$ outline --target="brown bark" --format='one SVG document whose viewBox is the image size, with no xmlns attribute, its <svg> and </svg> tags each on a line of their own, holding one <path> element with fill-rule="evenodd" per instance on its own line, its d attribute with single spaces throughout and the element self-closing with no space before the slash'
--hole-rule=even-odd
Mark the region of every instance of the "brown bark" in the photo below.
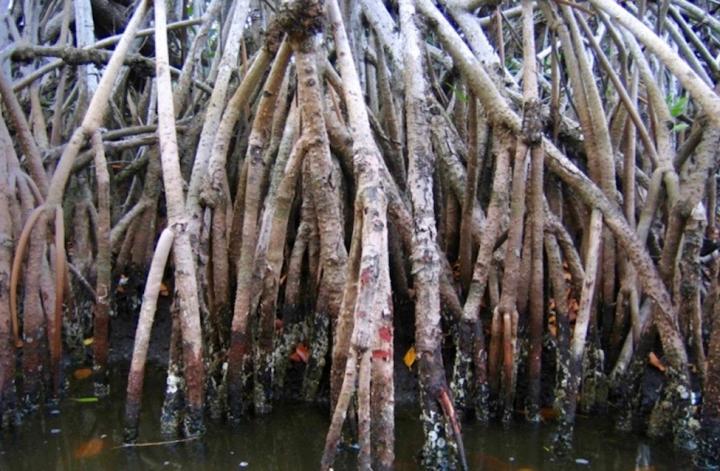
<svg viewBox="0 0 720 471">
<path fill-rule="evenodd" d="M 161 286 L 163 274 L 174 238 L 173 230 L 165 229 L 161 235 L 157 245 L 147 278 L 142 306 L 140 312 L 135 337 L 128 381 L 124 422 L 124 441 L 133 442 L 137 437 L 141 406 L 145 364 L 150 340 L 150 336 L 155 314 L 157 300 Z"/>
<path fill-rule="evenodd" d="M 433 176 L 434 156 L 429 139 L 429 131 L 427 93 L 420 49 L 420 39 L 415 20 L 416 14 L 414 4 L 408 1 L 400 1 L 401 33 L 404 39 L 404 74 L 408 159 L 408 187 L 413 210 L 413 245 L 411 257 L 415 296 L 415 348 L 418 354 L 418 372 L 422 413 L 421 420 L 425 437 L 422 454 L 423 466 L 432 468 L 457 459 L 464 462 L 464 456 L 452 456 L 450 437 L 447 432 L 438 401 L 442 392 L 448 393 L 441 356 L 440 295 L 440 280 L 439 257 L 437 248 L 432 180 Z"/>
<path fill-rule="evenodd" d="M 569 370 L 567 376 L 567 384 L 565 390 L 558 394 L 563 400 L 563 411 L 554 444 L 558 453 L 567 453 L 571 447 L 577 397 L 583 375 L 582 367 L 585 350 L 586 337 L 590 320 L 598 268 L 598 254 L 603 226 L 601 212 L 594 210 L 591 217 L 585 260 L 585 274 L 578 312 L 570 347 Z"/>
<path fill-rule="evenodd" d="M 237 289 L 231 330 L 230 351 L 228 357 L 228 390 L 232 416 L 239 419 L 242 409 L 242 390 L 246 386 L 249 365 L 246 356 L 252 347 L 248 335 L 248 325 L 252 298 L 259 292 L 260 287 L 257 280 L 252 277 L 255 248 L 258 235 L 258 218 L 260 213 L 261 195 L 266 173 L 265 168 L 264 154 L 270 142 L 270 133 L 274 107 L 289 58 L 289 48 L 284 45 L 272 66 L 269 78 L 264 87 L 250 136 L 246 159 L 247 163 L 246 180 L 244 184 L 242 238 L 239 259 L 237 263 Z M 224 149 L 220 147 L 218 151 L 223 158 L 213 164 L 213 178 L 224 172 Z M 230 132 L 234 124 L 233 119 L 224 117 L 227 128 L 223 127 L 223 134 L 219 137 L 229 140 Z M 242 108 L 242 95 L 237 93 L 233 98 L 240 97 L 237 102 L 233 99 L 233 106 L 227 114 L 239 112 Z M 218 185 L 213 182 L 213 187 Z"/>
<path fill-rule="evenodd" d="M 96 237 L 98 248 L 98 252 L 96 260 L 96 271 L 97 275 L 96 288 L 97 297 L 95 301 L 93 344 L 94 366 L 97 384 L 105 385 L 108 354 L 111 275 L 110 216 L 110 178 L 100 133 L 96 131 L 92 137 L 93 149 L 95 153 L 95 165 L 97 182 L 98 202 L 98 220 Z"/>
<path fill-rule="evenodd" d="M 196 269 L 190 238 L 188 214 L 185 210 L 185 199 L 182 192 L 183 180 L 180 171 L 175 126 L 175 117 L 168 66 L 166 16 L 163 2 L 156 2 L 155 8 L 157 72 L 158 82 L 158 126 L 165 193 L 168 210 L 168 226 L 175 234 L 173 255 L 175 268 L 176 301 L 179 311 L 178 315 L 183 339 L 183 360 L 185 372 L 187 411 L 184 424 L 185 432 L 189 437 L 203 432 L 204 377 L 203 350 L 199 310 Z"/>
<path fill-rule="evenodd" d="M 10 156 L 13 151 L 9 135 L 5 126 L 4 119 L 0 116 L 0 141 L 2 156 L 0 160 L 0 412 L 0 428 L 5 427 L 11 419 L 15 409 L 15 348 L 13 336 L 9 297 L 9 285 L 11 272 L 13 232 L 13 221 L 11 215 L 11 206 L 14 196 L 10 186 L 9 167 Z"/>
<path fill-rule="evenodd" d="M 357 189 L 353 249 L 359 252 L 350 265 L 349 282 L 343 301 L 343 307 L 355 305 L 351 322 L 349 310 L 340 309 L 344 317 L 338 321 L 345 325 L 345 333 L 338 328 L 338 341 L 335 346 L 334 356 L 344 356 L 338 350 L 346 346 L 346 333 L 352 327 L 351 348 L 361 351 L 369 345 L 370 351 L 365 354 L 370 362 L 370 372 L 363 370 L 364 357 L 361 362 L 359 395 L 370 394 L 370 429 L 363 429 L 363 415 L 360 416 L 360 441 L 366 445 L 362 454 L 365 462 L 372 465 L 374 469 L 392 469 L 394 465 L 394 409 L 392 300 L 390 281 L 388 243 L 387 201 L 382 178 L 382 157 L 372 137 L 368 116 L 363 101 L 357 73 L 338 6 L 335 0 L 330 0 L 328 12 L 338 51 L 338 62 L 345 85 L 344 95 L 353 142 L 353 164 Z M 365 385 L 369 386 L 370 391 L 365 391 Z"/>
</svg>

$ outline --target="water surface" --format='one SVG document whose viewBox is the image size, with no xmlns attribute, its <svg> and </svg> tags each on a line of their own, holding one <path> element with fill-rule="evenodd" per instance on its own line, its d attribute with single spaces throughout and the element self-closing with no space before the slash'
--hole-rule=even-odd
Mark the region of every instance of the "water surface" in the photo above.
<svg viewBox="0 0 720 471">
<path fill-rule="evenodd" d="M 117 368 L 112 378 L 110 399 L 94 402 L 77 402 L 78 398 L 90 398 L 92 389 L 89 379 L 71 381 L 71 386 L 58 411 L 43 412 L 26 419 L 18 430 L 0 432 L 0 470 L 140 470 L 169 469 L 204 470 L 317 470 L 329 421 L 327 411 L 320 407 L 304 404 L 279 404 L 269 416 L 246 419 L 237 429 L 218 423 L 208 423 L 208 433 L 202 440 L 166 445 L 129 448 L 122 448 L 122 419 L 126 368 Z M 689 469 L 689 461 L 673 451 L 672 446 L 664 442 L 652 442 L 640 435 L 615 433 L 609 418 L 580 418 L 576 432 L 576 448 L 570 462 L 563 464 L 555 462 L 547 450 L 552 427 L 548 425 L 536 427 L 519 422 L 506 429 L 499 425 L 484 426 L 469 424 L 464 427 L 464 436 L 470 469 L 484 471 L 574 470 L 651 471 Z M 415 409 L 402 408 L 397 411 L 396 432 L 397 470 L 417 470 L 415 456 L 422 439 Z M 144 443 L 162 441 L 158 423 L 162 401 L 163 379 L 161 370 L 151 369 L 146 384 L 139 441 Z M 355 469 L 355 451 L 349 449 L 341 451 L 335 470 Z"/>
</svg>

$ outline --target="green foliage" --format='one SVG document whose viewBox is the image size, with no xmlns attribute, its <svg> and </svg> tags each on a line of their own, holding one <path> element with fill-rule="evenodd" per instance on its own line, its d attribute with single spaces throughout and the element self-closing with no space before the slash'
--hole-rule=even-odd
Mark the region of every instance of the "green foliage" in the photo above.
<svg viewBox="0 0 720 471">
<path fill-rule="evenodd" d="M 509 73 L 515 74 L 519 71 L 522 65 L 522 63 L 517 59 L 513 57 L 511 57 L 506 60 L 506 68 L 511 72 Z"/>
<path fill-rule="evenodd" d="M 689 100 L 687 96 L 676 97 L 669 96 L 665 98 L 670 111 L 671 117 L 676 118 L 685 113 Z"/>
<path fill-rule="evenodd" d="M 454 94 L 456 95 L 457 99 L 465 103 L 467 103 L 468 99 L 468 96 L 463 89 L 458 87 L 455 85 L 453 85 L 452 88 Z"/>
<path fill-rule="evenodd" d="M 678 122 L 678 118 L 682 115 L 686 113 L 689 101 L 689 96 L 684 96 L 674 97 L 669 94 L 666 98 L 666 102 L 668 106 L 670 114 L 675 123 L 672 129 L 672 132 L 679 132 L 686 129 L 690 126 L 684 122 Z"/>
</svg>

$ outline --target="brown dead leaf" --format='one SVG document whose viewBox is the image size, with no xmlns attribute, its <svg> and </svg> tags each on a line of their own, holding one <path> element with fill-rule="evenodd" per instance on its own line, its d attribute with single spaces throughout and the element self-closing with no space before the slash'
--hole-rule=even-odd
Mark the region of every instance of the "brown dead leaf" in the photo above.
<svg viewBox="0 0 720 471">
<path fill-rule="evenodd" d="M 92 369 L 90 368 L 79 368 L 73 372 L 73 377 L 77 380 L 82 380 L 87 378 L 91 376 L 92 374 Z"/>
<path fill-rule="evenodd" d="M 557 418 L 558 414 L 556 410 L 554 408 L 550 407 L 544 407 L 546 408 L 541 408 L 539 412 L 541 417 L 544 421 L 551 421 Z"/>
<path fill-rule="evenodd" d="M 101 438 L 95 437 L 83 443 L 77 447 L 74 451 L 73 456 L 77 459 L 81 459 L 88 458 L 96 456 L 101 453 L 105 446 L 105 441 Z"/>
<path fill-rule="evenodd" d="M 657 369 L 662 372 L 665 372 L 667 368 L 654 352 L 651 352 L 648 356 L 648 363 Z"/>
</svg>

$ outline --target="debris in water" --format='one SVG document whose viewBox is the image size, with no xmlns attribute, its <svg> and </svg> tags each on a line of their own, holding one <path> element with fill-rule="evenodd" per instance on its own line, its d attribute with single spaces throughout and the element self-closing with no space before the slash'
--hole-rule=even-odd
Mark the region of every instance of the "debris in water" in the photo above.
<svg viewBox="0 0 720 471">
<path fill-rule="evenodd" d="M 586 459 L 582 458 L 577 458 L 575 461 L 576 464 L 581 465 L 589 465 L 590 463 L 590 461 Z"/>
<path fill-rule="evenodd" d="M 244 468 L 249 466 L 249 463 L 244 461 L 243 461 L 239 463 L 239 467 Z"/>
<path fill-rule="evenodd" d="M 83 380 L 91 376 L 92 374 L 92 369 L 90 368 L 80 368 L 76 370 L 75 370 L 73 374 L 73 377 L 77 380 Z"/>
<path fill-rule="evenodd" d="M 54 428 L 50 430 L 50 434 L 55 435 L 60 433 L 61 431 L 62 430 L 58 428 Z"/>
<path fill-rule="evenodd" d="M 76 459 L 81 459 L 93 457 L 99 454 L 105 447 L 105 443 L 103 439 L 95 437 L 83 443 L 76 448 L 73 455 Z"/>
</svg>

